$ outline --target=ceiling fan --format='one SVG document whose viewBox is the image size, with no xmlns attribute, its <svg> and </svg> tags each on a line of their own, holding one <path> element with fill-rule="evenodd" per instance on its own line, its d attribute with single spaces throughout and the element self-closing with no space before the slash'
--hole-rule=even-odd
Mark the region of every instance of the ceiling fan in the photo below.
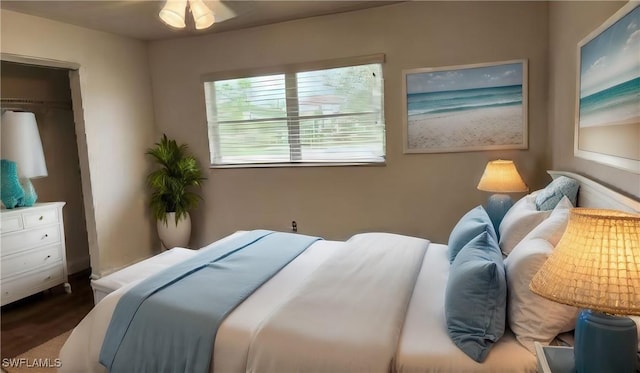
<svg viewBox="0 0 640 373">
<path fill-rule="evenodd" d="M 214 3 L 215 12 L 202 0 L 166 0 L 165 4 L 159 13 L 160 19 L 169 26 L 175 28 L 186 28 L 185 17 L 186 9 L 189 8 L 193 17 L 195 28 L 199 30 L 205 29 L 210 27 L 216 22 L 220 22 L 235 16 L 234 12 L 220 1 L 209 1 L 209 3 Z"/>
</svg>

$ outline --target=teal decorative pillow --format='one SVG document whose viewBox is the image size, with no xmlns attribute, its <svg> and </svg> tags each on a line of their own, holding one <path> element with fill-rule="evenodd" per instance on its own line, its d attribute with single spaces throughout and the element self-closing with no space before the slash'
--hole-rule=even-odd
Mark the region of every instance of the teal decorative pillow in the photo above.
<svg viewBox="0 0 640 373">
<path fill-rule="evenodd" d="M 505 329 L 507 287 L 502 255 L 494 238 L 488 232 L 483 232 L 463 247 L 456 257 L 451 267 L 445 294 L 445 313 L 448 333 L 453 342 L 466 354 L 477 362 L 484 362 L 493 344 L 501 338 Z"/>
<path fill-rule="evenodd" d="M 15 162 L 3 159 L 0 162 L 0 175 L 1 185 L 0 198 L 7 209 L 12 209 L 18 206 L 20 206 L 24 197 L 24 191 L 19 182 L 17 171 L 17 166 Z"/>
<path fill-rule="evenodd" d="M 448 243 L 449 262 L 452 263 L 458 253 L 467 243 L 480 234 L 486 231 L 497 242 L 497 236 L 489 215 L 482 206 L 478 206 L 465 214 L 458 222 L 451 232 Z"/>
<path fill-rule="evenodd" d="M 576 206 L 577 195 L 579 187 L 579 182 L 566 176 L 561 176 L 555 179 L 542 190 L 538 194 L 535 201 L 537 210 L 542 211 L 548 211 L 553 210 L 563 197 L 567 196 L 573 206 Z"/>
</svg>

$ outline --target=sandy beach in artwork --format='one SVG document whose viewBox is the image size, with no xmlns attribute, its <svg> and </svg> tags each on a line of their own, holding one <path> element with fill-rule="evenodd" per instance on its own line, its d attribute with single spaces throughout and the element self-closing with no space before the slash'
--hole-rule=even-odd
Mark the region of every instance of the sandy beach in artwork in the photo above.
<svg viewBox="0 0 640 373">
<path fill-rule="evenodd" d="M 437 151 L 438 149 L 465 148 L 506 145 L 515 145 L 522 144 L 524 129 L 522 115 L 522 104 L 509 106 L 495 107 L 430 114 L 410 115 L 408 121 L 408 143 L 409 149 L 419 149 Z"/>
<path fill-rule="evenodd" d="M 617 156 L 634 160 L 640 160 L 640 118 L 633 118 L 626 121 L 617 123 L 613 125 L 582 127 L 579 130 L 579 149 L 594 152 Z"/>
</svg>

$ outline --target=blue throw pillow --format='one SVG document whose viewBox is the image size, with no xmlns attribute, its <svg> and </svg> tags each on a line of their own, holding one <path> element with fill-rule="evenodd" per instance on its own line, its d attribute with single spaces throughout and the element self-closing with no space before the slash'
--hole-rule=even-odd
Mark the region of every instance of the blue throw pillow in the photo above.
<svg viewBox="0 0 640 373">
<path fill-rule="evenodd" d="M 494 238 L 485 231 L 471 241 L 461 250 L 452 264 L 447 284 L 445 296 L 445 311 L 448 333 L 453 342 L 466 354 L 477 362 L 483 362 L 492 346 L 504 333 L 505 328 L 507 287 L 502 255 Z"/>
<path fill-rule="evenodd" d="M 467 243 L 480 234 L 486 231 L 496 241 L 498 241 L 496 233 L 490 218 L 485 210 L 482 206 L 478 206 L 465 214 L 458 222 L 451 232 L 448 243 L 448 248 L 449 262 L 452 263 L 458 253 Z"/>
<path fill-rule="evenodd" d="M 542 190 L 538 194 L 535 201 L 537 210 L 542 211 L 548 211 L 553 210 L 563 197 L 565 196 L 569 199 L 573 206 L 576 206 L 577 195 L 579 187 L 579 182 L 569 177 L 561 176 L 555 179 Z"/>
</svg>

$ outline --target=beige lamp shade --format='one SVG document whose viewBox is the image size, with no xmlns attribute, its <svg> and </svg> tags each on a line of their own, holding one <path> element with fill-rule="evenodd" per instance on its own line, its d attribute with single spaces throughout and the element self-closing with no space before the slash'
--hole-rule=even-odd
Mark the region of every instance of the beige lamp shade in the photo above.
<svg viewBox="0 0 640 373">
<path fill-rule="evenodd" d="M 488 162 L 477 188 L 480 190 L 497 193 L 505 193 L 524 192 L 528 191 L 528 188 L 519 174 L 513 161 L 509 160 L 496 160 Z"/>
<path fill-rule="evenodd" d="M 551 300 L 565 304 L 614 314 L 629 315 L 640 315 L 640 215 L 611 210 L 577 208 L 571 211 L 568 225 L 565 232 L 553 253 L 532 280 L 530 288 L 533 292 Z"/>
</svg>

